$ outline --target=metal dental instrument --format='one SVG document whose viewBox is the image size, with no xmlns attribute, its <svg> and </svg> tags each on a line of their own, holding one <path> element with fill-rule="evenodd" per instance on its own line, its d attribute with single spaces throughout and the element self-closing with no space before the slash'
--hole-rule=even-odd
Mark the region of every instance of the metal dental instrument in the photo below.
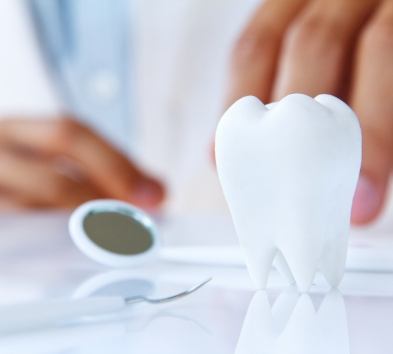
<svg viewBox="0 0 393 354">
<path fill-rule="evenodd" d="M 5 333 L 54 326 L 72 322 L 83 317 L 91 317 L 111 314 L 123 310 L 132 304 L 144 302 L 152 304 L 159 304 L 174 301 L 189 295 L 197 291 L 211 280 L 210 278 L 185 291 L 165 297 L 157 298 L 151 298 L 143 296 L 136 296 L 125 298 L 118 296 L 101 296 L 84 298 L 69 300 L 54 300 L 38 303 L 22 304 L 0 307 L 0 334 Z"/>
<path fill-rule="evenodd" d="M 130 304 L 142 302 L 145 302 L 153 304 L 157 304 L 169 302 L 182 298 L 191 294 L 195 292 L 213 279 L 209 278 L 207 279 L 201 283 L 187 290 L 177 294 L 171 296 L 160 298 L 155 298 L 155 299 L 142 296 L 137 296 L 125 298 L 124 301 L 126 304 Z"/>
</svg>

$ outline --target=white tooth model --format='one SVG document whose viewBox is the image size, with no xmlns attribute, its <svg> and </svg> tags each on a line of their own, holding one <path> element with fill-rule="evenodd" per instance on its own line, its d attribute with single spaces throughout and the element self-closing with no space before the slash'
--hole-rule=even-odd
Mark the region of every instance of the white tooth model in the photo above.
<svg viewBox="0 0 393 354">
<path fill-rule="evenodd" d="M 273 260 L 275 260 L 278 269 L 287 276 L 288 280 L 296 283 L 299 291 L 304 292 L 308 290 L 318 269 L 323 273 L 332 287 L 339 286 L 345 267 L 352 201 L 359 173 L 361 160 L 361 132 L 357 117 L 346 104 L 334 96 L 323 94 L 314 98 L 301 94 L 291 94 L 280 101 L 266 106 L 255 97 L 249 96 L 240 99 L 227 110 L 219 123 L 216 133 L 216 159 L 219 178 L 229 207 L 250 274 L 257 288 L 265 288 Z"/>
<path fill-rule="evenodd" d="M 282 292 L 271 307 L 267 293 L 263 291 L 257 291 L 251 301 L 243 324 L 236 348 L 235 354 L 346 354 L 350 354 L 347 318 L 344 300 L 338 291 L 332 291 L 325 295 L 320 305 L 316 308 L 309 294 L 299 294 L 289 291 Z"/>
</svg>

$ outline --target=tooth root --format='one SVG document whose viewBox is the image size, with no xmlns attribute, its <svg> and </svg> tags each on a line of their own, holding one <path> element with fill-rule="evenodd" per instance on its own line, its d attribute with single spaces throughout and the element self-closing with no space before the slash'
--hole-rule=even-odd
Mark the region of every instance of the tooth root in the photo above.
<svg viewBox="0 0 393 354">
<path fill-rule="evenodd" d="M 329 220 L 335 220 L 335 222 L 327 224 L 326 233 L 326 239 L 320 262 L 320 270 L 332 288 L 336 288 L 339 284 L 344 274 L 347 249 L 350 219 L 351 205 L 352 204 L 347 201 L 351 199 L 350 196 L 345 196 L 345 190 L 339 190 L 336 202 L 338 202 L 341 208 L 336 207 L 332 207 L 329 216 Z"/>
<path fill-rule="evenodd" d="M 277 251 L 277 254 L 274 260 L 273 265 L 276 269 L 289 283 L 291 285 L 295 284 L 295 280 L 283 255 L 281 251 Z"/>
<path fill-rule="evenodd" d="M 272 267 L 273 260 L 276 254 L 276 250 L 273 248 L 258 247 L 258 252 L 252 252 L 245 253 L 246 257 L 246 261 L 250 276 L 253 282 L 257 289 L 266 289 L 269 275 L 270 271 Z"/>
<path fill-rule="evenodd" d="M 331 287 L 334 288 L 338 287 L 344 274 L 345 269 L 347 246 L 347 237 L 343 234 L 338 235 L 333 235 L 332 239 L 327 242 L 323 253 L 321 259 L 320 266 L 320 270 L 323 274 Z"/>
<path fill-rule="evenodd" d="M 281 249 L 295 280 L 298 290 L 303 293 L 308 291 L 311 286 L 320 261 L 321 252 L 322 246 L 320 242 L 313 242 L 310 239 L 304 240 L 304 237 L 297 237 L 293 234 L 293 238 L 297 243 L 287 241 L 285 245 Z"/>
</svg>

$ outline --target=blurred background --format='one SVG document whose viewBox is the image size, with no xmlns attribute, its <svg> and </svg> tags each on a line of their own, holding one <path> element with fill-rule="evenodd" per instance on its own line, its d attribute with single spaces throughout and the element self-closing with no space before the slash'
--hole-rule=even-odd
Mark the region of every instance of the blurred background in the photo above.
<svg viewBox="0 0 393 354">
<path fill-rule="evenodd" d="M 134 77 L 130 100 L 133 104 L 133 113 L 137 118 L 134 127 L 138 131 L 129 133 L 135 139 L 133 155 L 141 165 L 165 181 L 169 192 L 165 208 L 170 212 L 204 210 L 222 210 L 225 204 L 220 190 L 211 156 L 211 144 L 217 122 L 223 110 L 223 97 L 230 51 L 236 38 L 258 2 L 254 0 L 241 1 L 235 0 L 217 0 L 206 2 L 194 0 L 172 0 L 168 3 L 154 0 L 138 0 L 130 2 L 131 33 L 130 58 Z M 18 116 L 35 118 L 53 116 L 61 112 L 63 105 L 46 64 L 45 59 L 37 39 L 28 8 L 23 0 L 1 0 L 0 5 L 0 45 L 3 49 L 0 56 L 0 117 Z M 93 92 L 102 83 L 97 78 L 100 73 L 91 70 L 85 81 L 85 89 Z"/>
</svg>

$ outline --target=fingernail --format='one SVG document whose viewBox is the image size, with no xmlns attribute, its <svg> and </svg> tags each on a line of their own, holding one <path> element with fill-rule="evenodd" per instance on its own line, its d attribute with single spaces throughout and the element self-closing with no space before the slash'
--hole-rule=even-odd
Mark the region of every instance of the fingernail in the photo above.
<svg viewBox="0 0 393 354">
<path fill-rule="evenodd" d="M 135 188 L 131 196 L 131 200 L 136 203 L 143 207 L 149 207 L 154 206 L 158 204 L 162 201 L 163 197 L 163 190 L 160 184 L 154 181 L 140 180 L 135 186 Z"/>
<path fill-rule="evenodd" d="M 351 218 L 353 222 L 361 224 L 372 220 L 377 214 L 381 205 L 383 197 L 383 192 L 381 188 L 380 188 L 368 178 L 365 176 L 360 176 L 357 187 L 354 197 L 353 202 Z"/>
</svg>

